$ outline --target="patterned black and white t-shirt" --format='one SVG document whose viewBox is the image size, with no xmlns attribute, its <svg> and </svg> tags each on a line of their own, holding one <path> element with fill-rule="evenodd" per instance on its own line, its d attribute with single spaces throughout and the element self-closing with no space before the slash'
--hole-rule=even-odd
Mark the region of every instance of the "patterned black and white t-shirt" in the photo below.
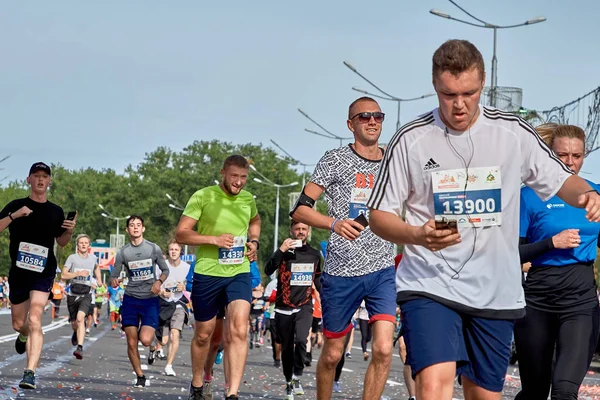
<svg viewBox="0 0 600 400">
<path fill-rule="evenodd" d="M 328 215 L 333 218 L 344 219 L 355 219 L 360 213 L 365 213 L 368 219 L 368 209 L 366 204 L 371 194 L 380 165 L 380 161 L 367 160 L 356 153 L 352 147 L 348 145 L 340 148 L 327 151 L 318 163 L 310 181 L 325 188 L 325 196 L 328 206 Z M 332 232 L 328 245 L 324 269 L 325 273 L 332 275 L 345 277 L 360 276 L 375 272 L 394 265 L 393 260 L 393 245 L 377 236 L 367 227 L 356 240 L 350 241 Z"/>
</svg>

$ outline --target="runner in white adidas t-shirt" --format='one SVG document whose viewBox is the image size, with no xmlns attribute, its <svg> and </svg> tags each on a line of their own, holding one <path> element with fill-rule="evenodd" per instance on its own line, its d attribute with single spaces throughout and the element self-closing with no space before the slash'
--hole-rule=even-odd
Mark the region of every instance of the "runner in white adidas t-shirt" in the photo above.
<svg viewBox="0 0 600 400">
<path fill-rule="evenodd" d="M 395 298 L 393 250 L 392 244 L 374 235 L 372 231 L 353 219 L 362 218 L 365 225 L 368 217 L 367 203 L 384 153 L 378 144 L 384 116 L 376 100 L 364 96 L 350 104 L 347 126 L 354 135 L 354 143 L 325 153 L 317 165 L 309 183 L 305 187 L 291 215 L 293 219 L 317 228 L 330 229 L 332 233 L 329 242 L 322 278 L 321 296 L 325 342 L 317 367 L 317 397 L 322 400 L 331 398 L 336 367 L 344 352 L 345 335 L 352 329 L 351 318 L 361 303 L 365 299 L 373 331 L 372 359 L 366 373 L 362 399 L 379 399 L 384 389 L 391 364 L 393 335 L 395 322 Z M 328 205 L 328 216 L 323 215 L 313 209 L 315 201 L 324 191 Z"/>
<path fill-rule="evenodd" d="M 455 373 L 461 374 L 466 399 L 500 399 L 509 359 L 513 322 L 525 314 L 518 247 L 520 186 L 522 182 L 534 189 L 541 198 L 547 199 L 556 194 L 571 205 L 586 208 L 588 219 L 600 221 L 600 196 L 582 179 L 573 174 L 544 143 L 531 126 L 512 114 L 478 105 L 485 80 L 484 61 L 478 49 L 468 41 L 452 40 L 443 44 L 433 55 L 433 83 L 439 99 L 439 107 L 400 129 L 390 143 L 368 205 L 371 209 L 371 225 L 374 232 L 387 240 L 405 245 L 403 258 L 396 275 L 397 299 L 401 307 L 405 341 L 408 349 L 407 361 L 416 377 L 418 400 L 452 399 Z M 446 226 L 442 223 L 436 231 L 435 221 L 446 219 Z M 400 218 L 404 207 L 406 211 L 406 223 Z"/>
</svg>

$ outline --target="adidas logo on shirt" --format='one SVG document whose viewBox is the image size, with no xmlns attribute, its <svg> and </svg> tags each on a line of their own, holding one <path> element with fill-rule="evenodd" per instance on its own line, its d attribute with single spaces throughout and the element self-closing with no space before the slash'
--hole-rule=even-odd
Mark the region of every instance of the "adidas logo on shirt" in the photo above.
<svg viewBox="0 0 600 400">
<path fill-rule="evenodd" d="M 440 164 L 436 163 L 431 157 L 425 165 L 423 169 L 425 171 L 431 170 L 435 169 L 440 168 Z"/>
</svg>

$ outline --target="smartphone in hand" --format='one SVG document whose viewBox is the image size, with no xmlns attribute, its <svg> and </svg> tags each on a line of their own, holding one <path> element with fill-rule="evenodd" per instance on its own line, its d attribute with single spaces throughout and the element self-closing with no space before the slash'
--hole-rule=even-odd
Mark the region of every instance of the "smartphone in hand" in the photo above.
<svg viewBox="0 0 600 400">
<path fill-rule="evenodd" d="M 436 220 L 435 222 L 436 230 L 450 230 L 454 233 L 458 233 L 457 221 L 454 219 L 447 219 L 443 216 L 441 220 Z"/>
<path fill-rule="evenodd" d="M 365 228 L 368 227 L 369 223 L 364 214 L 359 214 L 358 217 L 355 218 L 354 221 L 357 222 Z"/>
<path fill-rule="evenodd" d="M 67 215 L 66 220 L 70 220 L 70 221 L 74 220 L 76 215 L 76 211 L 69 211 Z"/>
</svg>

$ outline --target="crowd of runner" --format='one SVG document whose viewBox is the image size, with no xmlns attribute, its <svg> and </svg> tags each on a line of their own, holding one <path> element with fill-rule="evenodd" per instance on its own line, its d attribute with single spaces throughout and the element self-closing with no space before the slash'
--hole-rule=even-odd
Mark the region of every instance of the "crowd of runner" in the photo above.
<svg viewBox="0 0 600 400">
<path fill-rule="evenodd" d="M 486 77 L 482 54 L 468 41 L 449 40 L 433 54 L 432 77 L 440 106 L 400 128 L 384 150 L 379 142 L 385 115 L 374 98 L 362 97 L 349 104 L 347 126 L 355 138 L 351 144 L 324 153 L 290 214 L 289 235 L 263 264 L 264 288 L 257 260 L 262 225 L 253 195 L 244 189 L 249 173 L 248 161 L 238 154 L 225 158 L 219 184 L 197 190 L 186 203 L 174 237 L 164 248 L 144 238 L 144 216 L 131 215 L 125 223 L 129 241 L 118 250 L 110 274 L 103 274 L 94 255 L 90 253 L 90 235 L 82 233 L 75 237 L 76 252 L 66 259 L 58 279 L 54 242 L 63 247 L 73 239 L 78 216 L 47 200 L 47 190 L 52 180 L 51 168 L 41 161 L 32 165 L 27 178 L 30 196 L 12 201 L 0 210 L 0 232 L 9 229 L 11 266 L 8 279 L 0 277 L 0 307 L 10 307 L 16 352 L 28 355 L 20 388 L 36 389 L 36 372 L 43 346 L 42 315 L 49 308 L 55 318 L 65 304 L 72 329 L 73 357 L 84 359 L 86 335 L 102 321 L 121 331 L 135 378 L 134 387 L 145 388 L 150 383 L 142 368 L 138 344 L 148 348 L 147 364 L 166 359 L 164 374 L 178 376 L 174 363 L 183 329 L 192 324 L 190 400 L 213 399 L 213 365 L 223 363 L 227 399 L 238 399 L 249 349 L 271 342 L 274 367 L 282 369 L 285 400 L 305 395 L 302 383 L 304 369 L 312 365 L 314 348 L 321 348 L 316 368 L 317 399 L 326 400 L 342 390 L 341 375 L 345 359 L 350 358 L 355 329 L 360 330 L 362 357 L 367 362 L 362 399 L 382 399 L 396 342 L 404 365 L 404 376 L 411 400 L 452 400 L 456 377 L 462 386 L 466 399 L 500 399 L 515 337 L 522 387 L 517 399 L 575 399 L 598 343 L 600 312 L 593 267 L 600 238 L 600 186 L 579 177 L 585 151 L 585 132 L 576 126 L 547 124 L 535 129 L 517 116 L 478 104 Z M 331 231 L 325 257 L 307 241 L 313 228 Z M 192 266 L 181 260 L 183 245 L 195 247 L 197 256 Z M 329 207 L 326 216 L 315 209 L 314 204 L 323 193 Z M 394 255 L 394 244 L 403 245 L 403 255 Z M 525 275 L 519 266 L 531 263 Z"/>
</svg>

